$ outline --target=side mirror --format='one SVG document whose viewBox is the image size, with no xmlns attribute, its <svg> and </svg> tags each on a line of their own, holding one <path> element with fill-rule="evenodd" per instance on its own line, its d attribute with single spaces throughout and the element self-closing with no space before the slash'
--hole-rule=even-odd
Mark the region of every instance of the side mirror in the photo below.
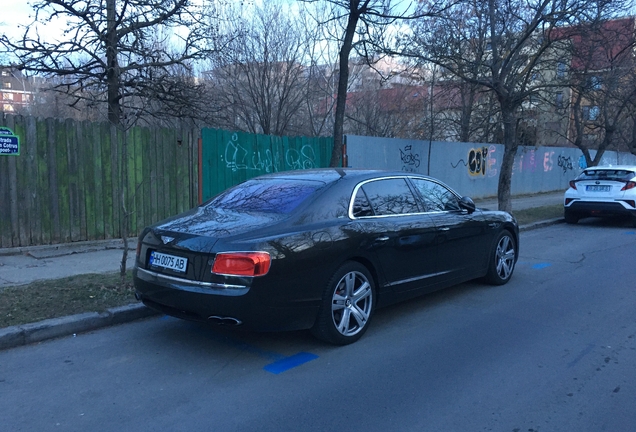
<svg viewBox="0 0 636 432">
<path fill-rule="evenodd" d="M 467 196 L 464 196 L 459 200 L 459 204 L 461 208 L 465 210 L 470 214 L 474 212 L 476 208 L 475 204 L 471 198 Z"/>
</svg>

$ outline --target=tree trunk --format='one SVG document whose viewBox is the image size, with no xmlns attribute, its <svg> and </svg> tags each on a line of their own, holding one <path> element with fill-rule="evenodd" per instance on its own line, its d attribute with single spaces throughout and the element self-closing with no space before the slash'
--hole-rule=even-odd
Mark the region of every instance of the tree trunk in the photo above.
<svg viewBox="0 0 636 432">
<path fill-rule="evenodd" d="M 343 42 L 339 54 L 339 74 L 333 136 L 334 144 L 330 162 L 330 167 L 337 167 L 342 165 L 343 143 L 343 132 L 347 93 L 349 73 L 348 63 L 353 44 L 353 39 L 359 18 L 357 7 L 352 6 L 350 12 Z"/>
<path fill-rule="evenodd" d="M 120 69 L 118 65 L 118 47 L 116 15 L 116 0 L 106 0 L 107 16 L 106 50 L 107 64 L 107 90 L 108 118 L 110 123 L 114 125 L 118 125 L 121 119 L 120 94 L 119 96 L 120 84 Z"/>
<path fill-rule="evenodd" d="M 116 0 L 106 0 L 107 18 L 106 48 L 107 66 L 106 76 L 107 88 L 108 117 L 111 127 L 111 142 L 117 147 L 120 129 L 123 131 L 121 144 L 120 159 L 120 191 L 119 189 L 121 211 L 120 228 L 123 244 L 123 252 L 120 264 L 120 274 L 122 287 L 126 282 L 126 277 L 128 250 L 128 222 L 129 216 L 126 204 L 127 199 L 128 175 L 127 145 L 126 134 L 121 127 L 122 115 L 120 101 L 120 88 L 121 72 L 118 63 L 118 46 L 116 12 Z"/>
<path fill-rule="evenodd" d="M 515 109 L 502 103 L 502 111 L 504 134 L 504 152 L 498 184 L 498 209 L 511 213 L 512 212 L 511 195 L 511 184 L 514 161 L 518 146 L 516 139 L 516 122 Z"/>
<path fill-rule="evenodd" d="M 473 107 L 474 106 L 475 92 L 473 85 L 464 83 L 462 86 L 462 105 L 460 123 L 460 142 L 470 142 L 470 131 Z M 466 87 L 467 89 L 468 94 L 466 94 Z"/>
<path fill-rule="evenodd" d="M 120 223 L 121 235 L 124 247 L 122 257 L 120 264 L 120 273 L 122 286 L 125 282 L 127 266 L 128 248 L 128 226 L 129 214 L 127 208 L 127 196 L 128 174 L 127 138 L 126 131 L 122 131 L 121 144 L 121 162 L 120 166 L 121 170 L 120 181 L 120 196 L 121 216 Z"/>
</svg>

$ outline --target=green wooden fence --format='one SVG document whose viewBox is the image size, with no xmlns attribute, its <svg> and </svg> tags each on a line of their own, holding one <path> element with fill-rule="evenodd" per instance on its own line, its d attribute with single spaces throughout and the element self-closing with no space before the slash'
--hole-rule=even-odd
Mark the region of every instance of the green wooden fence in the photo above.
<svg viewBox="0 0 636 432">
<path fill-rule="evenodd" d="M 127 211 L 130 217 L 127 235 L 135 236 L 144 226 L 197 205 L 198 190 L 197 130 L 132 128 L 124 133 L 105 123 L 95 123 L 16 116 L 0 117 L 0 126 L 10 128 L 20 139 L 20 155 L 0 155 L 0 247 L 17 247 L 78 241 L 117 238 L 121 236 L 122 209 L 121 204 L 121 156 L 123 142 L 127 142 L 128 154 L 125 164 L 128 175 L 128 188 Z"/>
<path fill-rule="evenodd" d="M 200 151 L 200 199 L 204 201 L 229 187 L 256 176 L 269 173 L 291 170 L 328 167 L 333 146 L 333 139 L 329 137 L 310 138 L 306 137 L 285 137 L 265 135 L 260 135 L 205 128 L 201 131 L 202 141 Z"/>
</svg>

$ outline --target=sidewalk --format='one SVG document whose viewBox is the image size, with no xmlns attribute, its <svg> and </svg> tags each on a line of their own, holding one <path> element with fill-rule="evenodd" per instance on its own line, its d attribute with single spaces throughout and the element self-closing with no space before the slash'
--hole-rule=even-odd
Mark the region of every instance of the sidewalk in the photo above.
<svg viewBox="0 0 636 432">
<path fill-rule="evenodd" d="M 38 280 L 62 278 L 80 274 L 117 272 L 119 268 L 123 252 L 123 242 L 119 240 L 108 240 L 26 248 L 0 249 L 0 290 L 5 287 L 27 284 Z M 157 314 L 140 303 L 136 303 L 119 308 L 115 308 L 101 314 L 93 312 L 0 329 L 0 349 L 4 349 L 92 330 L 111 325 L 124 323 Z M 562 204 L 563 192 L 513 197 L 512 204 L 514 210 Z M 477 207 L 496 210 L 498 206 L 496 197 L 475 200 Z M 130 239 L 127 268 L 131 269 L 134 263 L 136 239 Z M 560 218 L 536 223 L 531 226 L 520 227 L 522 230 L 535 228 L 558 222 Z"/>
<path fill-rule="evenodd" d="M 106 241 L 84 242 L 27 248 L 0 249 L 0 289 L 4 287 L 27 284 L 38 280 L 62 278 L 80 274 L 97 273 L 109 273 L 119 271 L 121 261 L 123 254 L 123 242 L 119 240 L 108 240 Z M 136 244 L 136 238 L 129 242 L 129 252 L 127 262 L 127 268 L 133 268 Z"/>
</svg>

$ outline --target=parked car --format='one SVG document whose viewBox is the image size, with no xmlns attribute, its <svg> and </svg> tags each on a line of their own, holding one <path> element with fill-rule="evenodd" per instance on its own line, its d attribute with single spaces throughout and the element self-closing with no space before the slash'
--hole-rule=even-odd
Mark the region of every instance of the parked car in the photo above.
<svg viewBox="0 0 636 432">
<path fill-rule="evenodd" d="M 197 208 L 144 229 L 139 238 L 134 275 L 137 298 L 150 307 L 178 318 L 216 323 L 263 331 L 310 329 L 319 339 L 342 345 L 357 341 L 367 329 L 376 308 L 480 277 L 494 285 L 506 284 L 512 276 L 518 254 L 518 224 L 507 212 L 479 210 L 470 198 L 462 197 L 438 180 L 426 176 L 401 172 L 342 169 L 321 169 L 278 173 L 254 178 L 227 190 Z"/>
<path fill-rule="evenodd" d="M 569 182 L 569 187 L 564 194 L 564 216 L 566 223 L 575 224 L 582 218 L 589 217 L 627 216 L 631 218 L 632 223 L 636 228 L 636 166 L 597 166 L 586 169 L 573 180 Z"/>
</svg>

